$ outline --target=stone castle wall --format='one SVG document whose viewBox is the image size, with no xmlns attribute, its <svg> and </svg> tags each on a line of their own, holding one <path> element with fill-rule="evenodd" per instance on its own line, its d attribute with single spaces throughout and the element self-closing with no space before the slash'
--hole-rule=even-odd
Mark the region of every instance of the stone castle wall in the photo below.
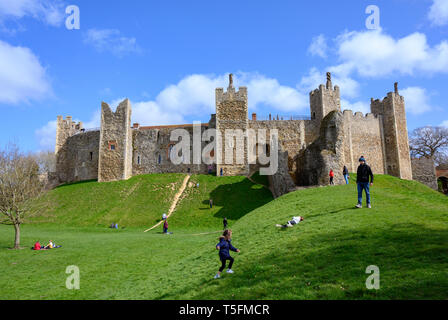
<svg viewBox="0 0 448 320">
<path fill-rule="evenodd" d="M 382 132 L 382 126 L 379 117 L 376 116 L 370 113 L 365 116 L 359 112 L 354 113 L 350 110 L 344 110 L 343 114 L 344 124 L 344 140 L 343 144 L 344 162 L 350 172 L 356 172 L 359 164 L 358 161 L 361 155 L 365 157 L 373 172 L 379 174 L 384 174 L 384 144 Z M 337 167 L 338 170 L 336 174 L 342 175 L 342 169 Z"/>
<path fill-rule="evenodd" d="M 248 128 L 248 111 L 247 88 L 241 86 L 237 92 L 233 86 L 232 74 L 229 76 L 230 82 L 226 93 L 222 88 L 217 88 L 215 93 L 216 99 L 216 130 L 221 134 L 221 139 L 217 139 L 217 150 L 222 150 L 222 159 L 217 158 L 217 175 L 221 174 L 226 176 L 239 175 L 245 175 L 249 174 L 249 165 L 247 159 L 247 140 L 245 136 Z M 236 133 L 237 137 L 227 136 L 230 130 L 238 130 L 241 134 Z M 232 164 L 226 164 L 225 156 L 233 157 Z M 237 155 L 243 155 L 242 159 L 237 159 Z M 231 151 L 234 157 L 229 156 Z M 226 154 L 225 150 L 230 150 Z"/>
<path fill-rule="evenodd" d="M 59 116 L 56 137 L 57 171 L 60 182 L 70 182 L 97 178 L 99 182 L 127 179 L 134 175 L 150 173 L 178 172 L 185 173 L 207 173 L 211 170 L 224 175 L 247 175 L 254 169 L 253 165 L 249 166 L 246 134 L 239 141 L 232 137 L 226 137 L 225 130 L 230 129 L 247 133 L 248 129 L 265 129 L 268 144 L 271 130 L 276 129 L 279 135 L 279 143 L 280 167 L 276 176 L 270 178 L 278 187 L 278 194 L 284 193 L 286 189 L 291 189 L 291 181 L 298 185 L 328 184 L 328 175 L 330 168 L 336 172 L 335 183 L 343 183 L 342 169 L 345 164 L 351 172 L 356 172 L 360 155 L 364 155 L 375 174 L 387 173 L 404 179 L 412 179 L 412 169 L 409 155 L 404 98 L 399 95 L 397 87 L 382 100 L 372 100 L 371 107 L 372 113 L 365 116 L 345 110 L 341 112 L 339 87 L 332 85 L 331 75 L 327 73 L 327 83 L 310 93 L 310 120 L 279 120 L 257 121 L 255 116 L 252 120 L 248 119 L 247 88 L 241 86 L 237 92 L 233 86 L 232 75 L 226 92 L 221 88 L 216 89 L 216 115 L 212 115 L 209 123 L 199 125 L 201 135 L 205 130 L 214 128 L 221 133 L 221 140 L 217 138 L 216 147 L 223 150 L 223 159 L 214 159 L 219 162 L 215 165 L 193 163 L 192 151 L 190 157 L 190 164 L 174 165 L 170 159 L 170 151 L 178 141 L 170 141 L 170 136 L 174 129 L 186 129 L 190 134 L 190 150 L 193 151 L 193 125 L 141 127 L 137 124 L 131 126 L 131 105 L 127 99 L 120 104 L 114 113 L 106 103 L 102 104 L 101 131 L 83 132 L 82 123 L 75 124 L 69 116 L 65 121 Z M 225 146 L 233 150 L 233 164 L 225 164 Z M 241 151 L 244 156 L 241 163 L 236 163 L 236 150 Z M 217 158 L 213 151 L 209 153 L 208 158 Z M 210 142 L 201 142 L 201 149 Z"/>
<path fill-rule="evenodd" d="M 107 181 L 126 180 L 132 176 L 132 147 L 131 108 L 129 100 L 127 99 L 122 102 L 118 106 L 116 112 L 112 112 L 109 106 L 105 103 L 102 104 L 101 119 L 101 125 L 99 147 L 99 155 L 98 178 L 99 182 Z"/>
<path fill-rule="evenodd" d="M 98 179 L 99 148 L 100 132 L 98 131 L 88 131 L 90 132 L 79 133 L 68 138 L 67 145 L 70 146 L 67 150 L 67 158 L 65 170 L 66 174 L 66 181 L 71 182 Z"/>
<path fill-rule="evenodd" d="M 132 175 L 152 173 L 197 173 L 206 174 L 211 167 L 201 161 L 201 165 L 193 163 L 193 126 L 165 127 L 166 128 L 133 130 L 133 154 Z M 189 132 L 190 136 L 190 151 L 189 164 L 183 164 L 176 165 L 171 162 L 170 157 L 170 149 L 178 142 L 170 141 L 171 132 L 176 129 L 183 129 Z M 200 127 L 201 136 L 206 129 L 208 129 L 208 124 L 202 124 Z M 202 150 L 208 142 L 202 142 L 200 146 Z"/>
<path fill-rule="evenodd" d="M 415 180 L 420 182 L 435 190 L 438 190 L 436 171 L 435 167 L 434 160 L 430 158 L 420 157 L 422 158 L 415 158 L 411 159 L 413 177 Z"/>
</svg>

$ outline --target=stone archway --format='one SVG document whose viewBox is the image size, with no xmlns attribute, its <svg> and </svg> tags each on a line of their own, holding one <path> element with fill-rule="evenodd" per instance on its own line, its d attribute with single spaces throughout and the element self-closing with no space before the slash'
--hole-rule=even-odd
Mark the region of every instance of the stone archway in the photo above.
<svg viewBox="0 0 448 320">
<path fill-rule="evenodd" d="M 439 191 L 447 195 L 448 195 L 448 178 L 443 176 L 440 176 L 437 181 L 438 183 Z"/>
<path fill-rule="evenodd" d="M 447 195 L 448 195 L 448 168 L 436 168 L 436 174 L 439 190 L 441 192 Z"/>
</svg>

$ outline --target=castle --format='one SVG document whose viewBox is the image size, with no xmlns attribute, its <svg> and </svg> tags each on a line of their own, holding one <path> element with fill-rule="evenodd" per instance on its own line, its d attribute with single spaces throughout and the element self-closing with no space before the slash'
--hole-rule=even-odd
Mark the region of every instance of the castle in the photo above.
<svg viewBox="0 0 448 320">
<path fill-rule="evenodd" d="M 350 110 L 341 111 L 340 90 L 338 86 L 333 86 L 330 73 L 327 73 L 326 85 L 322 85 L 310 93 L 310 117 L 303 119 L 285 119 L 273 118 L 258 120 L 255 113 L 249 120 L 247 87 L 240 87 L 236 91 L 231 74 L 227 91 L 222 88 L 216 88 L 216 113 L 212 114 L 208 123 L 202 123 L 199 127 L 202 135 L 207 129 L 214 128 L 220 132 L 230 129 L 236 130 L 265 129 L 267 134 L 275 128 L 278 132 L 278 171 L 269 179 L 280 195 L 295 186 L 303 186 L 327 184 L 330 168 L 336 172 L 335 183 L 343 183 L 342 169 L 345 164 L 350 172 L 356 172 L 359 156 L 365 156 L 374 173 L 391 175 L 404 179 L 412 180 L 412 171 L 408 139 L 404 98 L 399 95 L 397 83 L 394 92 L 388 93 L 384 99 L 371 100 L 371 113 L 364 115 L 359 112 L 354 113 Z M 170 133 L 175 129 L 181 128 L 190 132 L 192 137 L 195 129 L 193 124 L 157 126 L 141 126 L 137 123 L 131 124 L 131 105 L 127 99 L 120 103 L 115 112 L 110 109 L 109 105 L 103 102 L 101 112 L 101 129 L 85 130 L 81 122 L 76 124 L 69 115 L 65 120 L 62 116 L 57 116 L 56 153 L 56 172 L 59 183 L 96 179 L 101 182 L 127 179 L 135 175 L 151 173 L 197 173 L 206 174 L 212 171 L 219 175 L 248 175 L 261 166 L 259 163 L 251 164 L 246 159 L 242 162 L 230 164 L 218 163 L 212 166 L 202 163 L 174 165 L 170 159 L 170 151 L 177 142 L 170 140 Z M 227 136 L 217 143 L 231 145 L 235 148 L 247 147 L 247 137 L 240 141 L 226 141 Z M 215 156 L 212 150 L 208 155 L 212 160 Z M 267 141 L 267 151 L 271 147 Z M 201 147 L 206 146 L 203 140 Z"/>
</svg>

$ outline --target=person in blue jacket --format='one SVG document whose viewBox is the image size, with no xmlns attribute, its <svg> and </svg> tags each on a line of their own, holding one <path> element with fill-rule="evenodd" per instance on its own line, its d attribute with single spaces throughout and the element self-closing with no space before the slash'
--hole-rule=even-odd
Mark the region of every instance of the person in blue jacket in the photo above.
<svg viewBox="0 0 448 320">
<path fill-rule="evenodd" d="M 240 250 L 234 247 L 231 243 L 231 239 L 232 231 L 230 230 L 225 230 L 222 236 L 219 238 L 220 242 L 216 245 L 216 249 L 219 250 L 219 257 L 221 261 L 222 264 L 217 274 L 215 275 L 214 279 L 220 278 L 221 273 L 224 269 L 226 265 L 226 260 L 230 261 L 228 268 L 227 273 L 233 273 L 235 272 L 231 269 L 233 264 L 234 260 L 229 254 L 229 250 L 240 253 Z"/>
</svg>

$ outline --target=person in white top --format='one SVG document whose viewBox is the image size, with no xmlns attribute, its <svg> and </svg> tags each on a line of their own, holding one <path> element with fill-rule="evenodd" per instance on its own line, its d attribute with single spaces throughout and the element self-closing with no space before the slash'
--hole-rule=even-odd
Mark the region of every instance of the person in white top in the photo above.
<svg viewBox="0 0 448 320">
<path fill-rule="evenodd" d="M 297 224 L 298 224 L 305 219 L 304 218 L 300 216 L 294 216 L 292 219 L 285 224 L 283 225 L 278 224 L 275 226 L 283 228 L 292 227 Z"/>
</svg>

